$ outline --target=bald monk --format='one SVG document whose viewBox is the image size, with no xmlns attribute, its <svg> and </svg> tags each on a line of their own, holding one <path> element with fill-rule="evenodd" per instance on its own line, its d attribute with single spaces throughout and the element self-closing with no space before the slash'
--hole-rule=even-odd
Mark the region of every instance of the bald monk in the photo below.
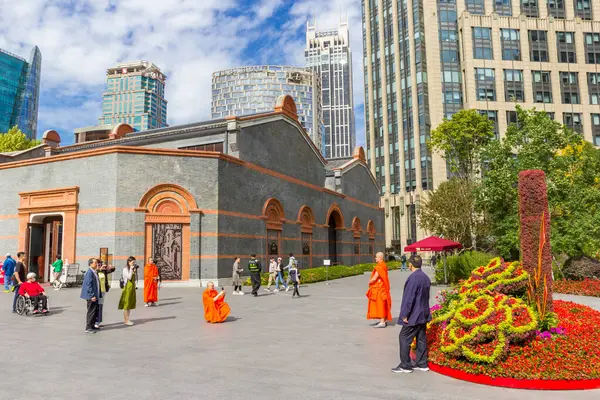
<svg viewBox="0 0 600 400">
<path fill-rule="evenodd" d="M 144 272 L 144 297 L 145 307 L 157 306 L 158 296 L 158 285 L 160 278 L 158 268 L 151 256 L 148 260 L 148 264 L 145 265 Z"/>
<path fill-rule="evenodd" d="M 388 275 L 388 268 L 384 261 L 384 255 L 381 251 L 376 254 L 376 263 L 369 282 L 369 289 L 366 294 L 368 301 L 368 306 L 367 319 L 379 319 L 380 321 L 373 328 L 385 328 L 387 325 L 386 320 L 392 320 L 391 309 L 392 300 L 390 292 L 390 285 Z"/>
<path fill-rule="evenodd" d="M 220 323 L 225 321 L 230 312 L 230 306 L 224 301 L 225 291 L 217 292 L 214 288 L 214 282 L 208 282 L 207 288 L 203 294 L 203 301 L 206 321 L 210 323 Z"/>
</svg>

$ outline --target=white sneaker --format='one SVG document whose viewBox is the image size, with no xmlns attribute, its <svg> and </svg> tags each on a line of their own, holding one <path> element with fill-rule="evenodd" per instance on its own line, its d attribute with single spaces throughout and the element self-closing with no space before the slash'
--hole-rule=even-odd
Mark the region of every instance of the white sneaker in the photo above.
<svg viewBox="0 0 600 400">
<path fill-rule="evenodd" d="M 268 292 L 270 291 L 272 291 L 268 288 L 263 289 Z"/>
<path fill-rule="evenodd" d="M 234 295 L 239 295 L 239 292 L 235 291 L 231 294 Z"/>
<path fill-rule="evenodd" d="M 56 287 L 55 286 L 54 291 L 56 291 L 60 290 L 60 289 Z"/>
<path fill-rule="evenodd" d="M 246 294 L 242 291 L 241 291 L 239 292 L 238 293 L 238 294 L 243 296 L 244 295 Z"/>
<path fill-rule="evenodd" d="M 131 321 L 127 322 L 124 322 L 124 325 L 128 326 L 132 326 L 135 324 Z"/>
<path fill-rule="evenodd" d="M 275 293 L 279 292 L 279 289 L 275 289 L 274 291 Z"/>
<path fill-rule="evenodd" d="M 149 307 L 149 303 L 148 305 L 146 302 L 145 307 Z"/>
<path fill-rule="evenodd" d="M 285 291 L 287 291 L 285 292 L 289 291 L 289 286 L 288 286 Z"/>
</svg>

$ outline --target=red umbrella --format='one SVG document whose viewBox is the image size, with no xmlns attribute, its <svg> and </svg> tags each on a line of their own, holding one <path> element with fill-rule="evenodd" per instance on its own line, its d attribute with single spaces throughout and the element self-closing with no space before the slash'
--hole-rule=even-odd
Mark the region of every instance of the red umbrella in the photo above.
<svg viewBox="0 0 600 400">
<path fill-rule="evenodd" d="M 460 243 L 437 237 L 431 236 L 420 241 L 416 242 L 411 245 L 405 247 L 403 251 L 407 252 L 430 251 L 444 251 L 448 250 L 459 249 L 463 247 Z M 445 284 L 447 284 L 447 276 L 446 255 L 444 252 L 444 272 Z"/>
<path fill-rule="evenodd" d="M 435 236 L 431 236 L 405 247 L 404 250 L 406 252 L 429 251 L 440 251 L 458 249 L 462 248 L 462 245 L 460 243 L 441 238 Z"/>
</svg>

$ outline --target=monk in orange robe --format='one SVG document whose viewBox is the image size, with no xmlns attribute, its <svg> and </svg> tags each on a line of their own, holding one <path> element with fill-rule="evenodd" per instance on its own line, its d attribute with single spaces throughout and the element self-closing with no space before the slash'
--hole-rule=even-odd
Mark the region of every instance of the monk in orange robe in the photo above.
<svg viewBox="0 0 600 400">
<path fill-rule="evenodd" d="M 145 307 L 157 306 L 158 294 L 158 285 L 160 278 L 158 268 L 154 262 L 153 258 L 149 258 L 144 270 L 144 302 L 146 303 Z"/>
<path fill-rule="evenodd" d="M 378 319 L 381 321 L 373 326 L 376 328 L 385 328 L 387 325 L 386 320 L 392 320 L 391 310 L 392 300 L 390 292 L 390 285 L 388 275 L 388 268 L 384 261 L 384 255 L 381 251 L 376 254 L 376 263 L 369 282 L 369 288 L 366 294 L 368 301 L 367 319 Z"/>
<path fill-rule="evenodd" d="M 224 301 L 225 295 L 225 291 L 217 292 L 214 288 L 214 282 L 208 282 L 207 288 L 203 294 L 203 301 L 206 321 L 210 323 L 219 323 L 224 322 L 230 313 L 230 306 Z"/>
</svg>

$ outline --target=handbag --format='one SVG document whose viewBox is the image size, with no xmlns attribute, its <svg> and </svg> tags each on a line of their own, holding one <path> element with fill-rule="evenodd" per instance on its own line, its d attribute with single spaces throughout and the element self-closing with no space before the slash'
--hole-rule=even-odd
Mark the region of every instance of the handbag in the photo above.
<svg viewBox="0 0 600 400">
<path fill-rule="evenodd" d="M 125 285 L 124 279 L 122 275 L 121 276 L 119 280 L 119 284 L 121 289 L 124 289 Z"/>
</svg>

